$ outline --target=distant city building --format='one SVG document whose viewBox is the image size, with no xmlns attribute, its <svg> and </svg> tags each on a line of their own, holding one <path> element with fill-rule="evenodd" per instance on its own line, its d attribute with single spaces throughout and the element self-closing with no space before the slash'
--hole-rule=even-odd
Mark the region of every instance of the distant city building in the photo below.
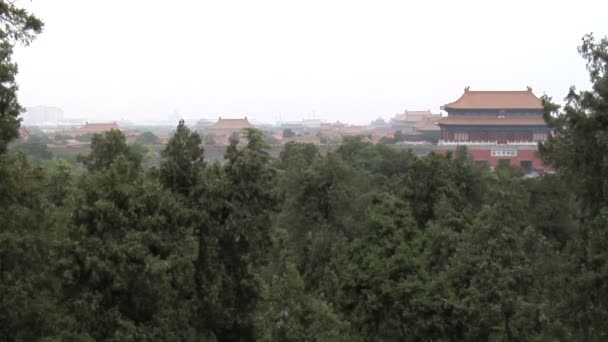
<svg viewBox="0 0 608 342">
<path fill-rule="evenodd" d="M 87 122 L 88 121 L 84 118 L 64 118 L 60 124 L 65 125 L 71 125 L 80 126 Z"/>
<path fill-rule="evenodd" d="M 63 110 L 57 107 L 41 106 L 27 107 L 24 116 L 24 123 L 30 125 L 56 124 L 62 121 L 64 115 Z"/>
<path fill-rule="evenodd" d="M 527 171 L 538 170 L 543 170 L 547 168 L 538 157 L 537 152 L 538 143 L 546 140 L 552 132 L 543 119 L 543 108 L 541 100 L 533 93 L 530 87 L 523 91 L 471 91 L 467 86 L 462 96 L 457 100 L 442 107 L 449 115 L 438 122 L 441 129 L 441 139 L 438 145 L 445 147 L 453 147 L 459 145 L 467 146 L 475 160 L 493 167 L 499 164 L 514 164 Z"/>
<path fill-rule="evenodd" d="M 320 129 L 322 124 L 321 120 L 315 119 L 307 119 L 300 121 L 296 121 L 284 122 L 279 125 L 279 130 L 286 130 L 288 129 L 299 135 L 305 135 L 317 133 Z"/>
<path fill-rule="evenodd" d="M 305 128 L 315 130 L 319 130 L 321 126 L 322 123 L 321 120 L 317 119 L 306 119 L 302 121 L 302 124 Z"/>
<path fill-rule="evenodd" d="M 306 129 L 305 125 L 301 121 L 297 121 L 295 122 L 285 122 L 280 125 L 280 129 L 284 130 L 288 129 L 291 130 L 295 133 L 299 134 L 305 131 Z"/>
</svg>

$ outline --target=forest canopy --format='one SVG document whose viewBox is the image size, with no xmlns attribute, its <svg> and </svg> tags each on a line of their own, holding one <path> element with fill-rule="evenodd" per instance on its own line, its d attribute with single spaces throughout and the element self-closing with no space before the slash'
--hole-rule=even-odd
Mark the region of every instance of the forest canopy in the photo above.
<svg viewBox="0 0 608 342">
<path fill-rule="evenodd" d="M 356 137 L 346 138 L 338 148 L 322 154 L 316 145 L 289 142 L 277 158 L 270 157 L 262 131 L 246 129 L 243 142 L 233 138 L 222 163 L 205 162 L 203 138 L 181 121 L 162 152 L 159 167 L 145 166 L 142 155 L 119 130 L 92 136 L 91 152 L 79 157 L 79 168 L 48 154 L 36 140 L 9 151 L 6 146 L 17 138 L 22 109 L 17 100 L 16 66 L 11 57 L 14 44 L 27 44 L 44 28 L 41 21 L 8 1 L 0 1 L 0 206 L 0 341 L 160 341 L 602 341 L 608 339 L 608 149 L 608 40 L 585 36 L 579 51 L 586 62 L 593 88 L 583 91 L 570 88 L 563 108 L 544 98 L 545 118 L 556 134 L 539 147 L 542 157 L 556 172 L 530 178 L 507 166 L 491 171 L 474 163 L 465 150 L 422 157 Z M 150 132 L 141 139 L 157 144 L 160 139 Z"/>
</svg>

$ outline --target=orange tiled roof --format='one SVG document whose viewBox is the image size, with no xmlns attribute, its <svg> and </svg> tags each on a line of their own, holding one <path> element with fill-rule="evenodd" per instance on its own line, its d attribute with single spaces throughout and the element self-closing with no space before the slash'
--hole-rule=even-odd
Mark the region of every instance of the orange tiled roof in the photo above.
<svg viewBox="0 0 608 342">
<path fill-rule="evenodd" d="M 215 129 L 231 129 L 238 130 L 248 128 L 253 128 L 254 126 L 249 122 L 247 118 L 241 119 L 225 119 L 219 118 L 217 122 L 210 126 L 210 128 Z"/>
<path fill-rule="evenodd" d="M 119 126 L 114 122 L 112 123 L 87 123 L 83 126 L 78 129 L 75 133 L 84 134 L 103 133 L 110 130 L 114 129 L 117 130 L 121 130 Z"/>
<path fill-rule="evenodd" d="M 333 130 L 340 130 L 347 126 L 339 121 L 334 122 L 336 123 L 321 123 L 320 128 L 320 129 L 324 131 Z"/>
<path fill-rule="evenodd" d="M 362 134 L 366 132 L 367 130 L 367 126 L 347 126 L 349 127 L 344 127 L 342 130 L 343 133 L 348 134 Z"/>
<path fill-rule="evenodd" d="M 457 100 L 443 106 L 442 109 L 543 109 L 541 100 L 535 95 L 529 87 L 523 91 L 472 91 L 467 87 L 461 97 Z"/>
<path fill-rule="evenodd" d="M 436 131 L 440 129 L 437 123 L 441 118 L 441 116 L 439 115 L 434 115 L 431 117 L 429 117 L 424 120 L 419 121 L 414 123 L 413 126 L 416 130 L 423 131 Z"/>
<path fill-rule="evenodd" d="M 370 132 L 373 135 L 378 135 L 383 136 L 394 133 L 395 129 L 394 129 L 390 127 L 378 127 L 371 129 Z"/>
<path fill-rule="evenodd" d="M 542 116 L 538 115 L 530 116 L 508 116 L 504 117 L 492 116 L 481 116 L 460 115 L 456 116 L 449 116 L 439 120 L 438 125 L 481 125 L 507 126 L 511 125 L 518 126 L 523 126 L 530 125 L 537 126 L 546 125 L 546 124 Z"/>
</svg>

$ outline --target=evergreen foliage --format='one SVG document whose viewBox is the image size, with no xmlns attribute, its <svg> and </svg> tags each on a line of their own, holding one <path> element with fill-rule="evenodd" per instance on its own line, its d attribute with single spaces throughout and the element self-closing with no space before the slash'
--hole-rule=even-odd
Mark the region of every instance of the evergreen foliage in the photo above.
<svg viewBox="0 0 608 342">
<path fill-rule="evenodd" d="M 78 157 L 83 167 L 73 167 L 63 160 L 40 162 L 47 157 L 35 139 L 26 154 L 7 148 L 18 135 L 20 107 L 16 100 L 15 65 L 11 58 L 14 44 L 29 43 L 42 28 L 42 23 L 10 2 L 0 0 L 0 255 L 0 341 L 494 341 L 603 341 L 608 339 L 608 233 L 608 41 L 586 36 L 579 51 L 587 63 L 593 87 L 588 92 L 571 89 L 563 110 L 545 99 L 547 121 L 557 133 L 539 148 L 544 159 L 555 167 L 556 173 L 529 179 L 506 167 L 493 172 L 475 165 L 464 149 L 448 155 L 432 154 L 424 157 L 363 141 L 360 137 L 346 138 L 338 148 L 323 155 L 315 145 L 289 143 L 276 160 L 268 154 L 264 133 L 252 128 L 233 136 L 224 163 L 205 164 L 201 138 L 181 121 L 162 153 L 159 169 L 145 167 L 137 145 L 129 146 L 123 133 L 115 130 L 92 136 L 90 154 Z M 142 142 L 157 143 L 153 136 L 145 135 Z"/>
</svg>

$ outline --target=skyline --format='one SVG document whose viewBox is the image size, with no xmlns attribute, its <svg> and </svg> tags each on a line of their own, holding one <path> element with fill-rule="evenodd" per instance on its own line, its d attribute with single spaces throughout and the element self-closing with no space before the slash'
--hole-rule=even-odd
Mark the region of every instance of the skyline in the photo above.
<svg viewBox="0 0 608 342">
<path fill-rule="evenodd" d="M 560 102 L 571 85 L 588 88 L 586 68 L 576 49 L 583 34 L 594 32 L 598 38 L 608 34 L 602 16 L 608 5 L 600 1 L 581 1 L 574 8 L 555 1 L 492 3 L 478 1 L 451 2 L 432 1 L 421 4 L 408 4 L 394 1 L 362 2 L 347 1 L 292 3 L 278 1 L 202 3 L 179 0 L 165 7 L 166 2 L 133 0 L 128 2 L 114 0 L 98 3 L 59 0 L 51 2 L 35 0 L 21 3 L 45 22 L 45 30 L 29 47 L 16 49 L 15 61 L 19 64 L 20 102 L 26 107 L 41 105 L 61 107 L 68 117 L 82 117 L 92 120 L 164 120 L 176 110 L 187 118 L 248 117 L 261 122 L 292 121 L 313 117 L 333 121 L 368 123 L 378 117 L 388 118 L 407 109 L 439 111 L 439 106 L 458 99 L 466 85 L 475 90 L 522 90 L 531 85 L 537 97 L 546 94 Z"/>
</svg>

